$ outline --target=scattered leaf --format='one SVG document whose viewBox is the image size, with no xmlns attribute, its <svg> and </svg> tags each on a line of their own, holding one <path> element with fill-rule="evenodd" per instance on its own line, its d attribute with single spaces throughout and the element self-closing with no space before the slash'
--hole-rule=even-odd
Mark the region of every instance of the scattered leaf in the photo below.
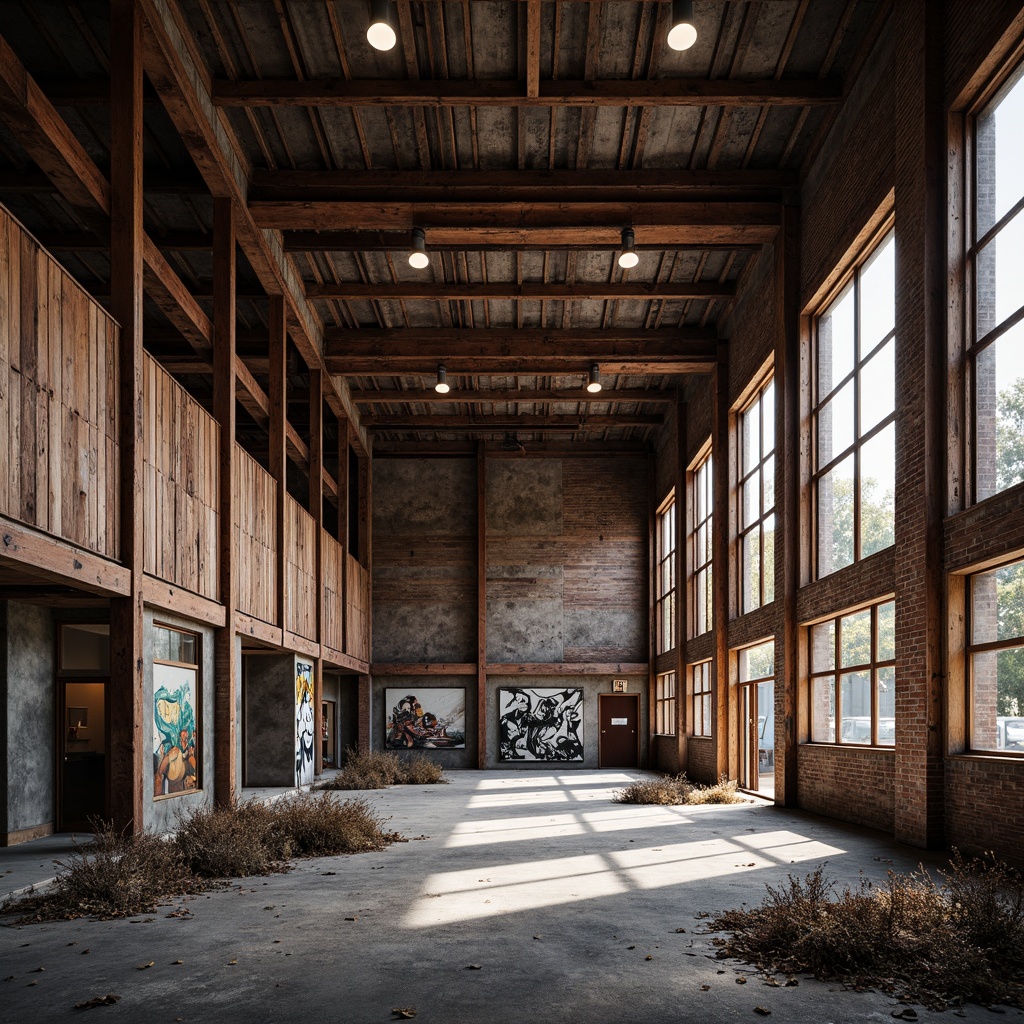
<svg viewBox="0 0 1024 1024">
<path fill-rule="evenodd" d="M 766 1016 L 771 1014 L 771 1012 L 768 1008 L 761 1006 L 754 1006 L 754 1012 L 760 1015 Z"/>
<path fill-rule="evenodd" d="M 41 966 L 34 969 L 32 973 L 41 973 L 45 971 L 45 967 Z"/>
<path fill-rule="evenodd" d="M 358 916 L 350 916 L 345 918 L 346 921 L 351 921 L 353 922 L 358 920 Z"/>
<path fill-rule="evenodd" d="M 645 956 L 645 960 L 647 961 L 651 961 L 653 960 L 653 956 L 649 954 Z"/>
<path fill-rule="evenodd" d="M 765 979 L 764 984 L 773 987 L 781 987 L 779 981 L 775 978 L 770 976 Z"/>
<path fill-rule="evenodd" d="M 174 966 L 175 965 L 181 965 L 183 964 L 183 960 L 179 959 L 177 960 L 172 962 Z"/>
<path fill-rule="evenodd" d="M 237 959 L 233 959 L 229 961 L 228 961 L 227 965 L 229 966 L 233 965 L 237 965 L 238 962 Z"/>
<path fill-rule="evenodd" d="M 468 964 L 466 969 L 473 970 L 481 970 L 483 965 L 478 964 Z"/>
<path fill-rule="evenodd" d="M 321 873 L 322 876 L 334 876 L 338 873 L 334 871 L 326 871 Z"/>
<path fill-rule="evenodd" d="M 76 1003 L 74 1008 L 81 1009 L 86 1009 L 106 1005 L 113 1005 L 122 998 L 119 995 L 110 993 L 105 996 L 98 996 L 82 1002 Z"/>
<path fill-rule="evenodd" d="M 710 986 L 705 984 L 704 984 L 700 986 L 701 991 L 708 991 L 710 990 Z"/>
<path fill-rule="evenodd" d="M 150 961 L 150 962 L 143 964 L 137 966 L 137 970 L 143 970 L 153 967 L 156 961 Z"/>
<path fill-rule="evenodd" d="M 417 1012 L 415 1008 L 409 1007 L 396 1007 L 392 1009 L 392 1013 L 396 1015 L 397 1018 L 404 1019 L 411 1019 L 415 1017 Z"/>
<path fill-rule="evenodd" d="M 786 981 L 784 987 L 795 987 L 799 985 L 799 980 L 794 977 L 789 977 Z"/>
<path fill-rule="evenodd" d="M 738 976 L 735 980 L 736 984 L 746 984 L 748 979 L 744 976 Z"/>
<path fill-rule="evenodd" d="M 542 936 L 541 934 L 534 934 L 533 937 L 534 940 L 539 940 L 543 937 Z"/>
<path fill-rule="evenodd" d="M 675 933 L 680 934 L 686 933 L 687 929 L 681 927 L 675 929 Z"/>
</svg>

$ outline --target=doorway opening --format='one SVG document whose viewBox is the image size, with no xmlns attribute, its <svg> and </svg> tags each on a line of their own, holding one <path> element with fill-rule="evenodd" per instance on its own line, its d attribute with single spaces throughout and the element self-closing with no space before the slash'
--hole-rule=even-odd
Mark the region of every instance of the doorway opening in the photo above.
<svg viewBox="0 0 1024 1024">
<path fill-rule="evenodd" d="M 740 787 L 770 798 L 774 798 L 774 640 L 739 651 L 738 715 L 738 782 Z"/>
<path fill-rule="evenodd" d="M 639 768 L 639 715 L 640 711 L 639 694 L 599 694 L 599 767 L 604 768 Z"/>
</svg>

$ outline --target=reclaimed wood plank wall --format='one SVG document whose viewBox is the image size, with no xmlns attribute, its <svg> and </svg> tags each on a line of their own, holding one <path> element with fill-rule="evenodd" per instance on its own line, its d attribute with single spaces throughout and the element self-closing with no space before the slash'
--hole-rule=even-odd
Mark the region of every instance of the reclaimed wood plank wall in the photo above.
<svg viewBox="0 0 1024 1024">
<path fill-rule="evenodd" d="M 246 452 L 236 443 L 233 462 L 234 487 L 237 498 L 235 505 L 235 540 L 237 555 L 235 567 L 238 610 L 269 624 L 277 622 L 276 481 Z"/>
<path fill-rule="evenodd" d="M 0 471 L 0 512 L 105 556 L 116 558 L 119 552 L 117 406 L 117 359 L 118 327 L 9 214 L 0 207 L 0 448 L 6 464 Z"/>
<path fill-rule="evenodd" d="M 317 574 L 315 533 L 316 525 L 312 517 L 289 495 L 286 500 L 286 583 L 288 598 L 285 628 L 289 631 L 312 641 L 317 641 L 316 589 L 317 585 Z"/>
<path fill-rule="evenodd" d="M 218 467 L 216 455 L 219 429 L 216 422 L 152 357 L 146 354 L 144 374 L 145 446 L 145 507 L 147 511 L 144 571 L 211 600 L 218 599 Z"/>
<path fill-rule="evenodd" d="M 344 622 L 344 590 L 345 554 L 343 546 L 326 531 L 322 531 L 322 574 L 324 621 L 324 634 L 321 638 L 321 643 L 343 653 L 345 649 Z"/>
<path fill-rule="evenodd" d="M 370 661 L 369 625 L 370 621 L 370 573 L 349 553 L 346 558 L 346 643 L 345 652 L 355 658 L 365 661 Z"/>
</svg>

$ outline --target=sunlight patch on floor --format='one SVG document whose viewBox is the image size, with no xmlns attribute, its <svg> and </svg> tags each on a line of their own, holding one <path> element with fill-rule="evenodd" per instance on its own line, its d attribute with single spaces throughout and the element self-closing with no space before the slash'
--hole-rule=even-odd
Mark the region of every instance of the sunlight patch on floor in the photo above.
<svg viewBox="0 0 1024 1024">
<path fill-rule="evenodd" d="M 499 793 L 489 793 L 471 796 L 467 804 L 469 808 L 519 806 L 533 804 L 544 804 L 569 803 L 570 796 L 561 790 L 545 791 L 530 790 L 525 792 Z"/>
</svg>

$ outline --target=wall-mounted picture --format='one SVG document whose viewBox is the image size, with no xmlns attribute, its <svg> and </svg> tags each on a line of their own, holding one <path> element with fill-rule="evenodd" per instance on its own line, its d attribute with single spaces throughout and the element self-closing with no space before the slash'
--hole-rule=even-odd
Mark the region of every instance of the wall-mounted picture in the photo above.
<svg viewBox="0 0 1024 1024">
<path fill-rule="evenodd" d="M 312 783 L 314 779 L 314 740 L 315 736 L 313 702 L 313 664 L 296 660 L 296 667 L 296 785 L 303 785 Z"/>
<path fill-rule="evenodd" d="M 386 747 L 393 749 L 443 749 L 464 748 L 466 729 L 465 718 L 466 692 L 465 688 L 426 688 L 411 693 L 404 689 L 386 689 L 385 694 L 387 711 L 386 728 Z"/>
<path fill-rule="evenodd" d="M 177 795 L 196 790 L 198 786 L 198 765 L 197 696 L 196 692 L 197 674 L 194 669 L 153 662 L 154 695 L 154 730 L 153 737 L 154 797 Z"/>
<path fill-rule="evenodd" d="M 499 704 L 499 758 L 505 761 L 580 761 L 584 759 L 583 736 L 583 688 L 503 688 L 498 690 Z"/>
</svg>

